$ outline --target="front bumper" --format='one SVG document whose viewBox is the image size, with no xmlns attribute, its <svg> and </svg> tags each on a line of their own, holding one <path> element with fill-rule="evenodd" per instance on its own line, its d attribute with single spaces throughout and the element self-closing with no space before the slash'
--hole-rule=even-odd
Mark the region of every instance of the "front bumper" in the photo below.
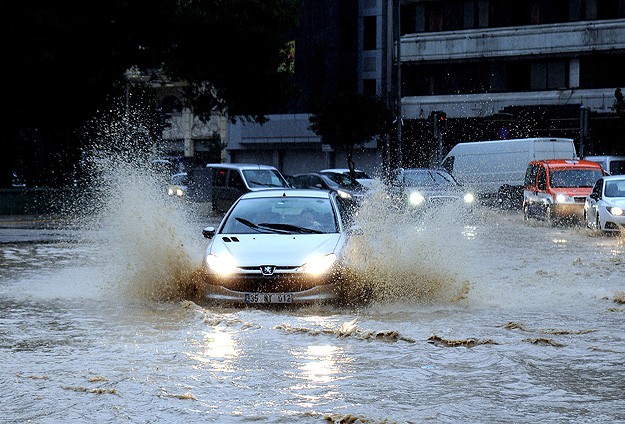
<svg viewBox="0 0 625 424">
<path fill-rule="evenodd" d="M 246 301 L 246 295 L 255 294 L 278 296 L 284 297 L 289 295 L 292 296 L 292 302 L 287 303 L 281 302 L 260 302 L 267 304 L 300 304 L 327 303 L 337 300 L 339 291 L 339 283 L 330 283 L 315 286 L 311 288 L 299 291 L 276 292 L 270 291 L 266 292 L 233 290 L 222 285 L 214 284 L 208 284 L 205 290 L 204 297 L 207 300 L 222 303 L 249 304 L 254 304 L 258 303 Z"/>
</svg>

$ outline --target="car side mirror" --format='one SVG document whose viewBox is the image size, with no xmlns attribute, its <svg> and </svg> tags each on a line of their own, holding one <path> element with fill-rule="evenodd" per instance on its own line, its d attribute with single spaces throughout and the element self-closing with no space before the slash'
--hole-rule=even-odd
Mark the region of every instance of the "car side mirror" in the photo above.
<svg viewBox="0 0 625 424">
<path fill-rule="evenodd" d="M 202 230 L 202 234 L 205 238 L 210 239 L 214 237 L 216 233 L 216 231 L 215 227 L 210 226 L 208 227 L 207 227 Z"/>
</svg>

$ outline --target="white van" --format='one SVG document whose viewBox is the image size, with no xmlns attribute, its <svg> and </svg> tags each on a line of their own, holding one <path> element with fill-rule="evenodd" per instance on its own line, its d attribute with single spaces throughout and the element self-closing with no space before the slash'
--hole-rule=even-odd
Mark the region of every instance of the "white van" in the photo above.
<svg viewBox="0 0 625 424">
<path fill-rule="evenodd" d="M 459 143 L 451 149 L 442 162 L 442 166 L 456 178 L 462 185 L 478 194 L 483 199 L 495 198 L 503 205 L 509 207 L 513 205 L 521 206 L 525 172 L 530 161 L 544 159 L 577 159 L 576 150 L 572 139 L 564 138 L 527 138 L 519 139 L 497 140 Z"/>
<path fill-rule="evenodd" d="M 625 174 L 625 156 L 618 156 L 607 155 L 603 156 L 587 156 L 583 159 L 595 162 L 600 164 L 605 171 L 610 175 L 621 175 Z"/>
</svg>

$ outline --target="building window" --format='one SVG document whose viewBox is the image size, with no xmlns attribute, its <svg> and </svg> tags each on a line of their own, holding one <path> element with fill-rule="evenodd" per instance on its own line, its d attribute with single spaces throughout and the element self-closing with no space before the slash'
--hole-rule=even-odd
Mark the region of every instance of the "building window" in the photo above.
<svg viewBox="0 0 625 424">
<path fill-rule="evenodd" d="M 363 19 L 363 50 L 377 50 L 377 20 L 376 16 L 365 16 Z"/>
<path fill-rule="evenodd" d="M 557 89 L 567 88 L 568 84 L 567 62 L 560 60 L 552 60 L 554 61 L 538 62 L 531 63 L 531 89 L 534 90 Z"/>
</svg>

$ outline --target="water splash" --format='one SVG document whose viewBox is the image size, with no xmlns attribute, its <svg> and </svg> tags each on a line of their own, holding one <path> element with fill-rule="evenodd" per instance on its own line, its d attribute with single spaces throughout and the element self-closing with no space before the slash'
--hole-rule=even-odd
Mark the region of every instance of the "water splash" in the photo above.
<svg viewBox="0 0 625 424">
<path fill-rule="evenodd" d="M 479 215 L 464 210 L 463 205 L 455 204 L 424 210 L 417 214 L 412 210 L 399 207 L 382 187 L 378 186 L 357 213 L 356 224 L 362 229 L 362 233 L 351 238 L 346 249 L 346 259 L 350 272 L 346 286 L 350 287 L 348 296 L 369 296 L 372 301 L 382 303 L 410 303 L 454 302 L 463 299 L 469 290 L 469 284 L 460 278 L 463 264 L 468 260 L 470 233 L 466 231 L 467 220 L 475 219 Z"/>
<path fill-rule="evenodd" d="M 202 279 L 200 270 L 202 246 L 197 213 L 192 204 L 166 195 L 167 179 L 156 170 L 150 167 L 150 144 L 139 145 L 127 138 L 129 122 L 133 128 L 141 128 L 139 116 L 129 119 L 125 112 L 120 121 L 110 122 L 111 116 L 91 124 L 106 128 L 91 132 L 99 135 L 88 153 L 84 154 L 89 183 L 85 196 L 76 203 L 82 216 L 82 226 L 86 231 L 88 240 L 101 247 L 101 258 L 99 262 L 101 282 L 109 288 L 131 297 L 156 301 L 196 297 L 201 290 Z"/>
</svg>

